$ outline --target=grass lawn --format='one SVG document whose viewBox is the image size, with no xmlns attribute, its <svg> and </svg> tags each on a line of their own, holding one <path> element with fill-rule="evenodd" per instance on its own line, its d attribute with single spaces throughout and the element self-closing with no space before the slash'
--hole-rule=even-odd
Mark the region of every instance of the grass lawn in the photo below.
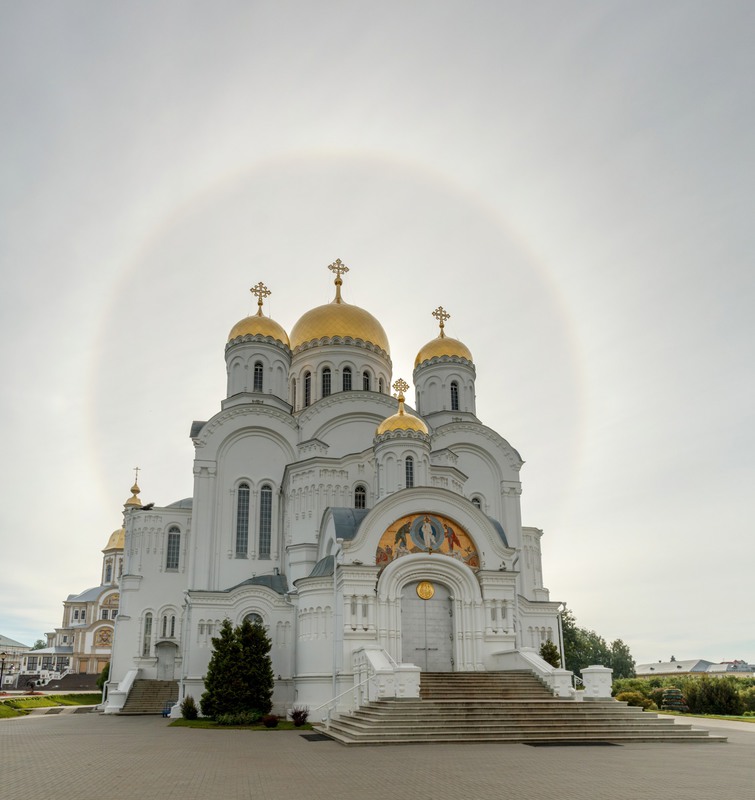
<svg viewBox="0 0 755 800">
<path fill-rule="evenodd" d="M 228 730 L 267 731 L 272 732 L 282 730 L 294 730 L 307 731 L 312 730 L 312 725 L 307 723 L 297 728 L 292 721 L 288 721 L 280 720 L 276 728 L 266 728 L 263 724 L 244 726 L 238 726 L 220 725 L 212 720 L 200 718 L 196 720 L 177 719 L 170 723 L 170 727 L 200 728 L 205 729 Z"/>
<path fill-rule="evenodd" d="M 733 716 L 706 714 L 700 714 L 684 713 L 669 711 L 659 711 L 655 713 L 667 714 L 683 718 L 715 719 L 727 721 L 734 721 L 750 723 L 755 723 L 755 717 Z"/>
<path fill-rule="evenodd" d="M 88 705 L 98 705 L 101 701 L 101 693 L 84 693 L 82 694 L 52 695 L 46 695 L 30 697 L 18 696 L 4 701 L 3 705 L 9 706 L 16 709 L 26 709 L 61 706 Z"/>
<path fill-rule="evenodd" d="M 26 712 L 16 709 L 6 703 L 0 702 L 0 719 L 13 718 L 15 717 L 24 716 Z"/>
</svg>

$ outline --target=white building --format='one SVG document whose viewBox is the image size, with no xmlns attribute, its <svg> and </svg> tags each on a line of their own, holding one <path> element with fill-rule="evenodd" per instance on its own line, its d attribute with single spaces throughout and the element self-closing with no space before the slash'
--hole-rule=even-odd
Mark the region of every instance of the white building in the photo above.
<svg viewBox="0 0 755 800">
<path fill-rule="evenodd" d="M 393 382 L 388 336 L 374 315 L 341 299 L 343 265 L 337 260 L 334 301 L 305 312 L 289 333 L 261 311 L 267 287 L 255 285 L 259 311 L 234 325 L 225 346 L 228 388 L 218 413 L 190 428 L 195 448 L 193 497 L 163 507 L 126 509 L 124 565 L 107 711 L 118 711 L 135 677 L 181 680 L 181 693 L 200 698 L 214 635 L 225 617 L 237 625 L 247 616 L 260 617 L 271 637 L 278 709 L 297 703 L 315 708 L 337 696 L 341 710 L 355 703 L 350 687 L 380 673 L 380 694 L 415 694 L 418 671 L 492 671 L 520 666 L 547 638 L 558 642 L 558 606 L 543 587 L 539 529 L 522 526 L 520 514 L 520 455 L 500 434 L 484 425 L 475 415 L 475 362 L 467 346 L 443 333 L 448 314 L 441 308 L 432 313 L 440 323 L 439 335 L 418 349 L 413 375 L 417 404 L 416 413 L 403 406 L 404 381 Z M 391 384 L 399 391 L 398 402 L 390 393 Z"/>
</svg>

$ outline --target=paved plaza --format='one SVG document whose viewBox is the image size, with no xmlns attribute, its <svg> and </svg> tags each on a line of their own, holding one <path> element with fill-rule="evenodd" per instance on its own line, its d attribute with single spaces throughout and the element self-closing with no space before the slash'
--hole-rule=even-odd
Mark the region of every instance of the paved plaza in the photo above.
<svg viewBox="0 0 755 800">
<path fill-rule="evenodd" d="M 331 741 L 308 741 L 298 732 L 219 731 L 168 727 L 170 722 L 159 717 L 117 717 L 91 713 L 67 713 L 0 720 L 0 799 L 5 800 L 152 800 L 196 800 L 207 798 L 229 800 L 387 800 L 501 800 L 508 797 L 535 800 L 693 800 L 724 797 L 728 800 L 755 800 L 755 725 L 706 721 L 704 726 L 730 737 L 727 744 L 635 744 L 620 746 L 534 747 L 518 744 L 425 745 L 345 748 Z"/>
</svg>

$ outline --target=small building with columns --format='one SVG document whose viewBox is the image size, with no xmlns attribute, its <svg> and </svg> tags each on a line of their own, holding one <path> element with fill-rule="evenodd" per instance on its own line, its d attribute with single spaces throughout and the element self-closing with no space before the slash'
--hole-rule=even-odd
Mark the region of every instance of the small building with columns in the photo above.
<svg viewBox="0 0 755 800">
<path fill-rule="evenodd" d="M 226 617 L 235 625 L 247 618 L 262 621 L 271 638 L 277 709 L 296 704 L 349 709 L 358 695 L 350 690 L 378 676 L 382 695 L 415 695 L 419 672 L 483 671 L 542 665 L 536 653 L 545 640 L 559 641 L 558 607 L 542 584 L 541 529 L 523 526 L 520 511 L 522 458 L 507 440 L 476 417 L 476 366 L 470 347 L 445 332 L 450 315 L 441 307 L 435 310 L 437 335 L 418 348 L 413 371 L 416 409 L 406 405 L 407 382 L 394 379 L 388 336 L 376 316 L 342 298 L 343 276 L 349 269 L 338 260 L 329 267 L 336 274 L 333 302 L 305 311 L 289 332 L 262 311 L 268 288 L 257 283 L 258 312 L 233 325 L 225 345 L 227 389 L 216 414 L 192 424 L 194 496 L 150 509 L 134 506 L 126 510 L 124 561 L 107 711 L 117 713 L 136 677 L 180 681 L 180 696 L 200 698 L 214 637 Z"/>
</svg>

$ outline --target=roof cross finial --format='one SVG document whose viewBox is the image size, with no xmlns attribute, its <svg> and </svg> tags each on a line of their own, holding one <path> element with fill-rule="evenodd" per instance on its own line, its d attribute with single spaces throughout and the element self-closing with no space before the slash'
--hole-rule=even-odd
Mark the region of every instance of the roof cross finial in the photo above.
<svg viewBox="0 0 755 800">
<path fill-rule="evenodd" d="M 271 294 L 271 291 L 260 281 L 259 283 L 251 288 L 250 292 L 258 298 L 258 310 L 257 315 L 262 317 L 262 310 L 263 300 Z"/>
<path fill-rule="evenodd" d="M 135 473 L 135 484 L 139 483 L 138 482 L 138 476 L 140 469 L 139 467 L 135 467 L 134 469 Z"/>
<path fill-rule="evenodd" d="M 340 304 L 341 300 L 340 288 L 343 282 L 341 276 L 343 274 L 349 271 L 349 268 L 341 262 L 340 258 L 338 258 L 327 268 L 336 274 L 336 278 L 335 282 L 336 288 L 336 295 L 335 302 Z"/>
<path fill-rule="evenodd" d="M 404 414 L 404 400 L 405 402 L 404 392 L 408 390 L 409 384 L 403 379 L 400 378 L 393 383 L 393 388 L 398 392 L 397 397 L 399 405 L 398 414 Z"/>
<path fill-rule="evenodd" d="M 439 336 L 442 338 L 445 337 L 444 329 L 444 325 L 445 321 L 449 319 L 451 315 L 440 305 L 432 314 L 439 322 L 440 328 L 440 332 Z"/>
</svg>

